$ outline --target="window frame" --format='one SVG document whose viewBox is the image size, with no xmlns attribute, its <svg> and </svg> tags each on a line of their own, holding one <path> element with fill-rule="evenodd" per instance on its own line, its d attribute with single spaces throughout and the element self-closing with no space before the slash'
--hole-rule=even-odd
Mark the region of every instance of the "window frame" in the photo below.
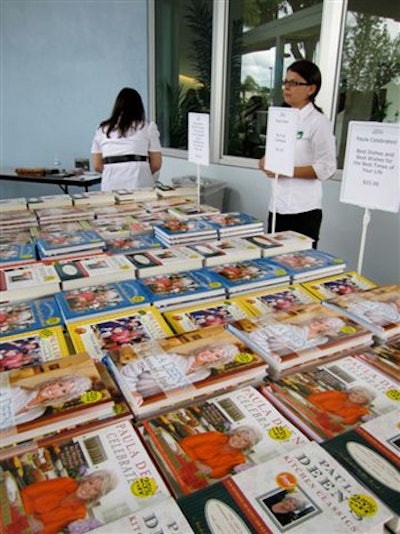
<svg viewBox="0 0 400 534">
<path fill-rule="evenodd" d="M 210 103 L 210 164 L 222 165 L 249 168 L 254 168 L 256 159 L 223 154 L 225 119 L 227 71 L 224 67 L 227 61 L 228 23 L 229 0 L 214 0 L 213 11 L 212 80 Z M 340 78 L 340 70 L 347 9 L 349 1 L 323 0 L 322 10 L 321 33 L 317 60 L 324 82 L 318 97 L 318 103 L 333 123 L 335 120 Z M 155 69 L 155 4 L 155 0 L 148 0 L 148 92 L 149 114 L 150 120 L 155 120 L 156 112 Z M 164 155 L 187 160 L 188 151 L 166 147 L 162 149 Z"/>
</svg>

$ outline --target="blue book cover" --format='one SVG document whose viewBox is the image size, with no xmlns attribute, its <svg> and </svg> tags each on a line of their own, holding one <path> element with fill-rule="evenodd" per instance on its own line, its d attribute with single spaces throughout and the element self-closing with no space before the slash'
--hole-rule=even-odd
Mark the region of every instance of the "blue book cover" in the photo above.
<svg viewBox="0 0 400 534">
<path fill-rule="evenodd" d="M 36 252 L 35 243 L 7 243 L 0 245 L 0 267 L 10 265 L 14 263 L 19 263 L 28 262 L 36 260 Z"/>
<path fill-rule="evenodd" d="M 0 305 L 0 334 L 5 335 L 16 334 L 63 324 L 62 314 L 55 298 L 52 296 L 30 301 L 25 301 L 14 303 L 8 303 Z"/>
<path fill-rule="evenodd" d="M 36 240 L 38 251 L 45 255 L 49 255 L 87 249 L 97 247 L 104 247 L 105 243 L 102 237 L 96 231 L 86 231 L 66 232 L 60 231 Z"/>
<path fill-rule="evenodd" d="M 281 254 L 265 259 L 264 261 L 287 270 L 291 277 L 300 277 L 314 271 L 317 276 L 320 273 L 329 272 L 333 273 L 338 272 L 342 272 L 346 266 L 344 259 L 333 255 L 329 253 L 313 249 L 304 250 Z"/>
<path fill-rule="evenodd" d="M 183 271 L 179 273 L 165 274 L 154 276 L 143 277 L 138 281 L 148 293 L 151 303 L 161 306 L 174 303 L 183 302 L 210 297 L 225 297 L 225 291 L 221 281 L 216 278 L 212 272 L 205 268 L 189 271 Z"/>
<path fill-rule="evenodd" d="M 155 235 L 160 234 L 170 238 L 181 236 L 185 237 L 198 234 L 203 235 L 205 234 L 210 235 L 210 238 L 217 237 L 217 232 L 214 225 L 208 221 L 200 219 L 194 219 L 188 220 L 178 219 L 173 219 L 161 223 L 154 226 Z"/>
<path fill-rule="evenodd" d="M 226 229 L 234 227 L 239 227 L 243 226 L 254 225 L 263 227 L 263 221 L 260 219 L 248 214 L 239 212 L 229 212 L 223 213 L 210 214 L 202 217 L 202 220 L 210 224 L 215 228 L 220 229 Z"/>
<path fill-rule="evenodd" d="M 121 311 L 128 308 L 132 308 L 149 304 L 149 300 L 147 295 L 137 280 L 130 280 L 120 282 L 92 285 L 59 292 L 55 296 L 65 322 L 69 322 L 78 319 Z"/>
<path fill-rule="evenodd" d="M 229 293 L 236 290 L 237 291 L 255 288 L 273 284 L 282 284 L 290 281 L 288 273 L 284 268 L 277 266 L 268 264 L 265 259 L 260 259 L 239 261 L 235 262 L 227 263 L 207 268 L 207 270 L 213 273 L 218 281 L 219 279 Z"/>
<path fill-rule="evenodd" d="M 126 238 L 118 238 L 106 239 L 106 249 L 108 253 L 115 254 L 134 254 L 134 253 L 163 247 L 162 243 L 155 237 L 150 235 L 140 235 Z"/>
</svg>

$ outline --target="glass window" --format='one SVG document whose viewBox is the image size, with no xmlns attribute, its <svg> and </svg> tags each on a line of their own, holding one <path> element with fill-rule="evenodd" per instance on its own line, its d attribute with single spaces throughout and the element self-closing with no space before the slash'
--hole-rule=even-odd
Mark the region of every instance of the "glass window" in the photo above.
<svg viewBox="0 0 400 534">
<path fill-rule="evenodd" d="M 155 81 L 156 115 L 155 119 L 160 131 L 161 143 L 164 148 L 171 148 L 187 150 L 187 140 L 188 112 L 210 112 L 212 32 L 213 0 L 156 0 L 154 4 L 155 28 Z"/>
<path fill-rule="evenodd" d="M 322 0 L 229 0 L 227 63 L 225 124 L 223 153 L 227 155 L 254 158 L 260 158 L 264 153 L 268 106 L 282 104 L 282 81 L 287 68 L 294 60 L 303 58 L 316 61 L 320 37 L 322 14 Z"/>
<path fill-rule="evenodd" d="M 391 0 L 349 0 L 344 40 L 340 78 L 340 89 L 335 128 L 337 141 L 339 166 L 343 166 L 346 143 L 346 137 L 349 121 L 353 120 L 362 121 L 399 122 L 400 108 L 400 13 L 398 3 Z"/>
</svg>

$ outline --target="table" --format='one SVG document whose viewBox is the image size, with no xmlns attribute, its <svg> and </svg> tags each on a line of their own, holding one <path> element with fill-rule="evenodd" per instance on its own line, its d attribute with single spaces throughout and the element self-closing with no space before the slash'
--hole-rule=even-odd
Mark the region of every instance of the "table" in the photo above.
<svg viewBox="0 0 400 534">
<path fill-rule="evenodd" d="M 76 186 L 85 188 L 86 193 L 89 187 L 100 183 L 102 178 L 100 174 L 73 175 L 71 174 L 50 174 L 42 176 L 30 176 L 18 175 L 12 170 L 0 170 L 0 179 L 19 182 L 42 183 L 55 184 L 59 186 L 64 193 L 68 194 L 68 186 Z"/>
</svg>

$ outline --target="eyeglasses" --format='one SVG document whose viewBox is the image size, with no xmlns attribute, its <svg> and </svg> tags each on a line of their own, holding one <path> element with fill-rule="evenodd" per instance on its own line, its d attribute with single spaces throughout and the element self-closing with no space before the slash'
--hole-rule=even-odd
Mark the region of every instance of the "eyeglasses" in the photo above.
<svg viewBox="0 0 400 534">
<path fill-rule="evenodd" d="M 305 82 L 300 82 L 293 80 L 283 80 L 282 85 L 283 87 L 287 86 L 292 87 L 308 86 L 311 85 Z"/>
</svg>

